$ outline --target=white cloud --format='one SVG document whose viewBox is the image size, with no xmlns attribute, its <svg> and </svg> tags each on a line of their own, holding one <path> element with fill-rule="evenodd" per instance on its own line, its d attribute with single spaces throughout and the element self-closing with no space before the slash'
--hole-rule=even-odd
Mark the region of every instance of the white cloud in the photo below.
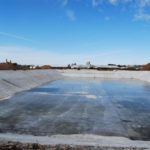
<svg viewBox="0 0 150 150">
<path fill-rule="evenodd" d="M 134 19 L 136 21 L 149 21 L 150 19 L 150 14 L 147 14 L 143 12 L 138 12 L 140 13 L 135 14 Z"/>
<path fill-rule="evenodd" d="M 150 6 L 150 0 L 138 0 L 138 5 L 143 8 L 145 7 Z"/>
<path fill-rule="evenodd" d="M 47 50 L 43 49 L 36 49 L 28 47 L 14 46 L 0 46 L 0 62 L 5 61 L 5 59 L 11 60 L 20 64 L 29 64 L 40 65 L 49 64 L 54 65 L 67 64 L 65 63 L 70 62 L 72 57 L 71 57 L 68 55 L 63 54 L 52 51 Z"/>
<path fill-rule="evenodd" d="M 104 0 L 92 0 L 92 6 L 95 7 L 99 6 L 103 1 Z"/>
<path fill-rule="evenodd" d="M 27 64 L 42 65 L 46 64 L 55 65 L 65 65 L 76 62 L 76 63 L 81 64 L 85 64 L 85 62 L 90 61 L 94 64 L 99 64 L 118 63 L 123 57 L 124 59 L 124 54 L 120 54 L 123 52 L 117 51 L 95 51 L 93 54 L 93 51 L 89 52 L 86 52 L 86 56 L 84 52 L 69 54 L 59 53 L 54 51 L 39 49 L 41 50 L 27 47 L 11 46 L 0 46 L 0 62 L 4 62 L 5 60 L 6 59 L 11 60 L 20 64 Z M 118 59 L 116 59 L 116 56 L 121 57 Z M 117 60 L 118 62 L 114 62 Z"/>
<path fill-rule="evenodd" d="M 93 8 L 98 8 L 96 7 L 100 8 L 100 6 L 102 6 L 105 2 L 105 4 L 109 4 L 115 6 L 118 4 L 121 4 L 123 6 L 127 6 L 129 10 L 130 9 L 133 9 L 130 12 L 132 11 L 133 12 L 132 16 L 133 14 L 133 19 L 137 21 L 146 21 L 150 20 L 150 13 L 145 11 L 147 10 L 145 9 L 149 8 L 150 10 L 150 0 L 88 0 L 86 1 L 85 2 L 85 3 L 90 2 Z M 76 20 L 76 16 L 74 11 L 70 9 L 68 9 L 67 11 L 66 9 L 66 14 L 68 18 L 72 21 Z M 59 0 L 62 2 L 63 6 L 67 6 L 68 8 L 68 4 L 69 0 Z M 77 3 L 83 0 L 73 0 Z M 103 11 L 105 11 L 104 9 Z"/>
<path fill-rule="evenodd" d="M 27 38 L 20 36 L 18 36 L 18 35 L 5 32 L 0 32 L 0 35 L 9 37 L 14 38 L 21 40 L 32 42 L 33 42 L 33 41 Z"/>
<path fill-rule="evenodd" d="M 68 18 L 72 21 L 75 21 L 76 20 L 76 16 L 74 11 L 70 9 L 68 9 L 67 11 L 66 9 L 66 14 Z"/>
<path fill-rule="evenodd" d="M 120 0 L 109 0 L 109 3 L 113 5 L 117 4 L 119 1 Z"/>
<path fill-rule="evenodd" d="M 108 16 L 107 16 L 103 19 L 106 21 L 110 21 L 112 19 Z"/>
<path fill-rule="evenodd" d="M 139 21 L 149 21 L 150 19 L 150 13 L 146 12 L 146 9 L 150 7 L 150 0 L 138 0 L 137 3 L 137 8 L 136 12 L 134 16 L 134 20 Z"/>
<path fill-rule="evenodd" d="M 132 0 L 91 0 L 92 2 L 92 6 L 94 7 L 104 4 L 102 3 L 106 3 L 106 2 L 112 5 L 115 5 L 119 3 L 128 3 L 134 1 Z"/>
<path fill-rule="evenodd" d="M 65 6 L 68 4 L 68 0 L 60 0 L 62 1 L 62 5 Z"/>
<path fill-rule="evenodd" d="M 92 0 L 92 6 L 97 6 L 101 5 L 106 2 L 107 2 L 112 5 L 116 5 L 116 4 L 120 3 L 124 5 L 128 4 L 127 3 L 131 5 L 132 6 L 131 9 L 135 8 L 133 9 L 136 9 L 134 11 L 134 15 L 133 13 L 134 20 L 139 21 L 146 21 L 150 20 L 150 13 L 146 12 L 146 8 L 149 8 L 150 10 L 150 0 L 105 0 L 107 1 L 101 0 Z"/>
</svg>

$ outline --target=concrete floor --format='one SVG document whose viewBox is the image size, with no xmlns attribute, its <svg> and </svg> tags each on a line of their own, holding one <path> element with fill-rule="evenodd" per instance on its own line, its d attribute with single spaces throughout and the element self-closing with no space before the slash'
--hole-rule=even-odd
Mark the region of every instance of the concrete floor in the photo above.
<svg viewBox="0 0 150 150">
<path fill-rule="evenodd" d="M 136 80 L 125 80 L 83 79 L 68 79 L 62 80 L 55 81 L 51 83 L 25 92 L 20 93 L 16 95 L 10 99 L 4 101 L 0 101 L 0 133 L 12 133 L 27 134 L 43 136 L 44 135 L 67 134 L 91 134 L 113 136 L 119 136 L 128 137 L 132 139 L 146 140 L 150 140 L 150 84 Z"/>
</svg>

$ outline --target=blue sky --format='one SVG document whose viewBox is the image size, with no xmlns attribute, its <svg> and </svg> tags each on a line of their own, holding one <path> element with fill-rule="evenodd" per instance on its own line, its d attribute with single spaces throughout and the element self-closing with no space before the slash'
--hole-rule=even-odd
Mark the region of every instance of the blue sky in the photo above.
<svg viewBox="0 0 150 150">
<path fill-rule="evenodd" d="M 75 62 L 80 64 L 90 60 L 92 64 L 106 64 L 110 63 L 123 64 L 144 64 L 150 62 L 150 0 L 0 0 L 0 62 L 5 61 L 6 58 L 24 64 L 36 64 L 43 65 L 41 64 L 63 65 Z"/>
</svg>

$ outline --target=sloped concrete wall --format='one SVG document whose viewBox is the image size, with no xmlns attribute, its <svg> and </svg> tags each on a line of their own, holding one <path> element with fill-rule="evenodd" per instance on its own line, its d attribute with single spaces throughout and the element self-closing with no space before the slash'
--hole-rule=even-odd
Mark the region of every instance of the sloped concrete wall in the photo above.
<svg viewBox="0 0 150 150">
<path fill-rule="evenodd" d="M 91 78 L 90 77 L 94 78 L 98 77 L 101 78 L 106 78 L 123 79 L 136 79 L 148 82 L 150 82 L 150 71 L 104 71 L 88 70 L 65 70 L 61 71 L 58 71 L 63 75 L 69 77 L 87 77 Z"/>
<path fill-rule="evenodd" d="M 13 95 L 14 93 L 30 89 L 45 83 L 62 78 L 62 76 L 57 71 L 51 70 L 36 70 L 32 71 L 0 71 L 0 99 L 6 98 Z"/>
</svg>

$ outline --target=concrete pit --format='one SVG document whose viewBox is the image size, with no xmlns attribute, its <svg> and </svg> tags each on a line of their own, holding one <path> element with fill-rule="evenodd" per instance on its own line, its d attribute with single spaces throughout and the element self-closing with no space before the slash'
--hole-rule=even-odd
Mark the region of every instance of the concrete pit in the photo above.
<svg viewBox="0 0 150 150">
<path fill-rule="evenodd" d="M 95 79 L 72 78 L 70 79 L 66 79 L 54 81 L 53 82 L 27 91 L 23 92 L 17 94 L 11 98 L 4 101 L 0 101 L 0 133 L 6 133 L 25 134 L 39 136 L 49 136 L 61 134 L 65 135 L 78 134 L 90 134 L 108 136 L 116 136 L 125 137 L 136 140 L 150 140 L 150 93 L 150 87 L 149 83 L 144 82 L 135 80 Z"/>
<path fill-rule="evenodd" d="M 76 149 L 79 145 L 79 149 L 145 149 L 150 148 L 150 77 L 150 72 L 146 71 L 106 71 L 83 70 L 79 71 L 75 70 L 36 70 L 32 71 L 0 71 L 0 149 L 9 148 L 14 150 L 14 147 L 22 149 L 29 149 L 26 147 L 34 147 L 34 143 L 38 143 L 38 146 L 48 149 L 47 147 L 53 147 L 53 149 L 58 149 L 65 146 L 65 149 Z"/>
</svg>

